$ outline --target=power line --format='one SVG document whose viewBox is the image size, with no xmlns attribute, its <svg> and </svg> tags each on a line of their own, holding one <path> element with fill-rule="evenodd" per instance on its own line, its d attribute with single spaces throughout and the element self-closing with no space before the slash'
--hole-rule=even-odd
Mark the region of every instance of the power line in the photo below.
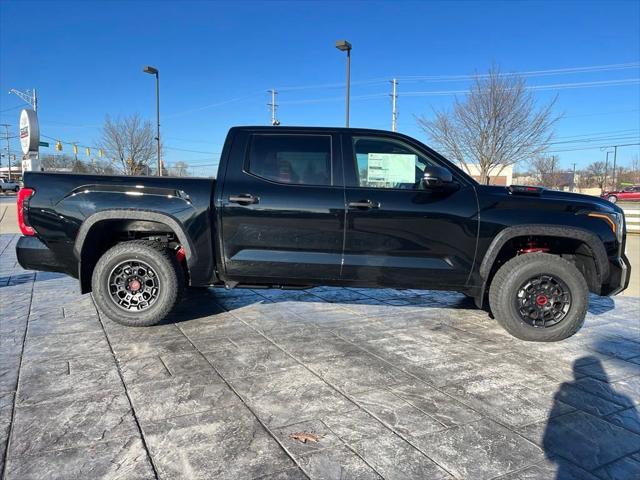
<svg viewBox="0 0 640 480">
<path fill-rule="evenodd" d="M 342 82 L 336 83 L 307 85 L 284 87 L 279 88 L 280 91 L 296 91 L 300 90 L 323 89 L 342 88 L 346 86 L 346 83 Z M 388 78 L 376 78 L 374 79 L 365 80 L 359 81 L 352 81 L 350 85 L 365 85 L 384 84 L 388 82 Z"/>
<path fill-rule="evenodd" d="M 631 62 L 627 63 L 599 65 L 583 67 L 572 67 L 556 69 L 539 70 L 515 72 L 463 75 L 455 75 L 423 76 L 419 75 L 401 76 L 398 78 L 408 81 L 416 80 L 427 81 L 454 81 L 469 80 L 477 78 L 487 78 L 493 75 L 501 77 L 511 77 L 515 76 L 524 77 L 549 76 L 570 74 L 589 73 L 640 68 L 640 62 Z"/>
<path fill-rule="evenodd" d="M 577 67 L 519 72 L 500 73 L 499 76 L 540 76 L 582 73 L 588 73 L 636 68 L 640 67 L 640 62 L 629 62 L 631 63 L 609 64 L 581 67 Z M 229 104 L 254 98 L 261 94 L 260 92 L 250 94 L 216 102 L 186 110 L 175 112 L 163 116 L 164 120 L 178 117 Z M 408 76 L 396 77 L 406 81 L 425 80 L 455 81 L 485 77 L 490 74 L 481 74 L 477 75 L 452 75 L 430 76 Z M 337 83 L 293 86 L 279 88 L 279 92 L 286 91 L 339 88 L 346 86 L 344 82 Z M 281 102 L 288 104 L 302 104 L 341 101 L 343 97 L 315 99 Z M 351 82 L 352 85 L 368 85 L 383 84 L 387 82 L 389 78 L 375 78 Z M 387 95 L 385 94 L 364 95 L 351 98 L 361 100 L 375 98 Z M 447 95 L 465 93 L 467 91 L 457 91 L 453 92 L 437 92 L 432 94 Z"/>
<path fill-rule="evenodd" d="M 640 84 L 640 78 L 635 78 L 631 79 L 623 79 L 602 81 L 590 82 L 582 82 L 542 85 L 529 86 L 523 87 L 527 90 L 558 90 L 580 88 L 592 88 L 601 87 L 620 86 Z M 434 91 L 422 91 L 404 92 L 401 96 L 410 97 L 435 96 L 444 96 L 465 94 L 469 93 L 469 90 L 449 90 L 441 91 L 438 90 Z M 319 98 L 295 100 L 283 102 L 280 103 L 289 105 L 300 104 L 323 103 L 344 100 L 344 97 L 323 97 Z M 386 97 L 388 93 L 376 93 L 356 96 L 352 96 L 351 99 L 358 100 L 365 100 Z"/>
<path fill-rule="evenodd" d="M 165 139 L 169 139 L 190 143 L 199 143 L 213 145 L 220 146 L 220 144 L 216 144 L 210 141 L 206 140 L 200 140 L 188 139 L 170 136 L 164 136 Z"/>
<path fill-rule="evenodd" d="M 554 150 L 548 151 L 544 153 L 557 153 L 577 151 L 593 150 L 597 149 L 599 150 L 610 146 L 610 144 L 606 144 L 608 145 L 601 145 L 589 147 L 576 148 L 572 149 Z M 628 143 L 626 144 L 618 145 L 618 147 L 629 146 L 636 146 L 640 145 L 640 143 Z"/>
<path fill-rule="evenodd" d="M 1 110 L 0 109 L 0 113 L 9 111 L 21 108 L 25 108 L 21 105 L 17 105 L 15 106 Z"/>
<path fill-rule="evenodd" d="M 165 146 L 164 149 L 178 151 L 194 153 L 198 153 L 203 154 L 212 155 L 221 154 L 218 152 L 212 152 L 195 150 L 179 148 L 175 147 L 169 147 Z"/>
<path fill-rule="evenodd" d="M 344 95 L 339 97 L 327 97 L 311 99 L 293 100 L 289 101 L 281 102 L 281 104 L 293 105 L 294 104 L 303 104 L 318 103 L 338 101 L 344 101 Z M 350 98 L 360 100 L 378 98 L 385 97 L 389 95 L 386 93 L 375 93 L 377 94 L 372 94 L 355 96 L 351 96 Z"/>
<path fill-rule="evenodd" d="M 65 145 L 76 145 L 80 148 L 86 148 L 102 150 L 104 152 L 111 152 L 111 150 L 105 149 L 101 147 L 94 146 L 81 144 L 78 142 L 73 142 L 64 140 L 60 140 L 60 138 L 53 137 L 41 134 L 42 137 L 59 142 Z M 179 151 L 192 153 L 196 153 L 210 155 L 220 155 L 220 152 L 212 152 L 196 150 L 179 148 L 177 147 L 163 146 L 164 149 L 169 150 Z"/>
<path fill-rule="evenodd" d="M 578 140 L 563 141 L 557 142 L 550 142 L 546 145 L 578 144 L 585 143 L 590 143 L 606 141 L 626 141 L 639 139 L 640 137 L 639 135 L 627 135 L 625 136 L 606 137 L 596 138 L 590 138 Z"/>
<path fill-rule="evenodd" d="M 201 111 L 208 109 L 217 107 L 232 103 L 254 98 L 259 94 L 254 94 L 247 95 L 226 100 L 217 102 L 199 107 L 194 108 L 187 110 L 176 112 L 168 115 L 164 115 L 163 118 L 164 120 L 178 117 Z"/>
<path fill-rule="evenodd" d="M 623 79 L 599 81 L 587 82 L 580 82 L 556 84 L 524 86 L 526 90 L 542 91 L 543 90 L 558 90 L 578 88 L 585 88 L 602 87 L 640 84 L 640 78 L 635 78 L 631 79 Z M 451 95 L 465 94 L 469 92 L 469 90 L 450 90 L 448 91 L 416 91 L 403 93 L 404 96 L 428 96 Z"/>
<path fill-rule="evenodd" d="M 606 115 L 611 115 L 623 113 L 632 113 L 640 111 L 640 109 L 632 109 L 628 110 L 609 111 L 605 112 L 597 112 L 582 114 L 570 115 L 564 116 L 559 120 L 562 120 L 568 118 L 573 118 L 593 116 Z"/>
<path fill-rule="evenodd" d="M 566 68 L 499 73 L 495 74 L 501 77 L 520 76 L 525 77 L 548 76 L 570 74 L 593 73 L 598 72 L 622 70 L 627 69 L 640 68 L 640 62 L 627 62 L 629 63 L 609 64 L 580 67 L 570 67 Z M 471 80 L 477 78 L 486 78 L 492 74 L 454 74 L 452 75 L 405 75 L 397 76 L 396 78 L 407 82 L 418 81 L 428 81 L 441 82 Z M 290 91 L 315 89 L 344 88 L 345 82 L 338 83 L 318 84 L 282 87 L 279 88 L 280 91 Z M 364 85 L 385 84 L 389 78 L 382 78 L 378 77 L 359 81 L 351 82 L 352 85 Z"/>
</svg>

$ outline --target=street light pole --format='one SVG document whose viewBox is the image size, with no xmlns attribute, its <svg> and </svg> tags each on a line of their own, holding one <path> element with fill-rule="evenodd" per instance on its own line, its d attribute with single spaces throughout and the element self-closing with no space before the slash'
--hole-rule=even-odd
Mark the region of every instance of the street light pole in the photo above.
<svg viewBox="0 0 640 480">
<path fill-rule="evenodd" d="M 162 176 L 161 148 L 160 137 L 160 107 L 159 84 L 159 70 L 151 66 L 147 66 L 142 70 L 146 73 L 150 74 L 155 75 L 156 79 L 156 105 L 157 127 L 157 134 L 156 138 L 157 142 L 157 175 Z"/>
<path fill-rule="evenodd" d="M 336 48 L 341 51 L 347 51 L 346 78 L 347 76 L 346 85 L 346 127 L 349 128 L 350 104 L 350 61 L 351 57 L 350 53 L 352 48 L 352 46 L 348 41 L 344 40 L 340 40 L 336 42 Z"/>
</svg>

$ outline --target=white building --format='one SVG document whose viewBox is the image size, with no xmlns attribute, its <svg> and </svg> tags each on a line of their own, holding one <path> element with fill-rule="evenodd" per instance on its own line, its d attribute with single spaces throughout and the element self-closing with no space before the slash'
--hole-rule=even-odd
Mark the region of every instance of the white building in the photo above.
<svg viewBox="0 0 640 480">
<path fill-rule="evenodd" d="M 511 165 L 506 166 L 498 165 L 489 170 L 489 185 L 511 185 L 513 180 L 513 166 Z M 460 168 L 465 171 L 476 180 L 480 181 L 480 169 L 478 164 L 468 164 L 467 162 L 466 166 L 461 164 Z"/>
</svg>

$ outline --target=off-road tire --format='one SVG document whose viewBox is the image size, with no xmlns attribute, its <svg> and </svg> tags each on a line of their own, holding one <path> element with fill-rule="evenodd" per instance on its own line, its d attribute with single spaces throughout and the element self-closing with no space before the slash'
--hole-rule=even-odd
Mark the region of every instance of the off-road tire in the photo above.
<svg viewBox="0 0 640 480">
<path fill-rule="evenodd" d="M 502 327 L 514 336 L 522 340 L 542 342 L 560 341 L 573 335 L 580 329 L 584 322 L 588 307 L 588 287 L 584 277 L 575 265 L 559 256 L 545 253 L 530 253 L 518 256 L 508 261 L 497 271 L 490 285 L 489 296 L 490 306 L 495 318 Z M 516 305 L 517 294 L 522 285 L 530 279 L 539 275 L 551 275 L 561 280 L 567 287 L 571 296 L 571 304 L 565 317 L 557 324 L 546 327 L 535 327 L 527 323 L 521 318 Z"/>
<path fill-rule="evenodd" d="M 162 321 L 169 314 L 181 297 L 184 289 L 184 274 L 174 255 L 159 242 L 140 240 L 134 240 L 120 243 L 106 251 L 100 258 L 95 266 L 92 277 L 92 295 L 97 308 L 104 316 L 117 323 L 127 326 L 137 327 L 152 326 Z M 156 273 L 160 283 L 154 303 L 144 310 L 136 311 L 127 311 L 117 305 L 111 298 L 109 290 L 109 277 L 114 267 L 120 263 L 129 260 L 142 261 L 149 265 Z"/>
<path fill-rule="evenodd" d="M 618 197 L 615 195 L 609 195 L 607 198 L 608 201 L 615 204 L 618 200 Z"/>
</svg>

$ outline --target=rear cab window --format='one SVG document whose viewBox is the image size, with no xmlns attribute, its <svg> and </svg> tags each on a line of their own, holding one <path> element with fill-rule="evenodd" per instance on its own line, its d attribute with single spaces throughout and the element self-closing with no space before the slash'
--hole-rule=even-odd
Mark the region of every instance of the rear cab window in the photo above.
<svg viewBox="0 0 640 480">
<path fill-rule="evenodd" d="M 332 184 L 332 143 L 330 135 L 292 134 L 252 134 L 250 141 L 249 150 L 248 173 L 266 180 L 283 184 L 327 186 Z"/>
</svg>

